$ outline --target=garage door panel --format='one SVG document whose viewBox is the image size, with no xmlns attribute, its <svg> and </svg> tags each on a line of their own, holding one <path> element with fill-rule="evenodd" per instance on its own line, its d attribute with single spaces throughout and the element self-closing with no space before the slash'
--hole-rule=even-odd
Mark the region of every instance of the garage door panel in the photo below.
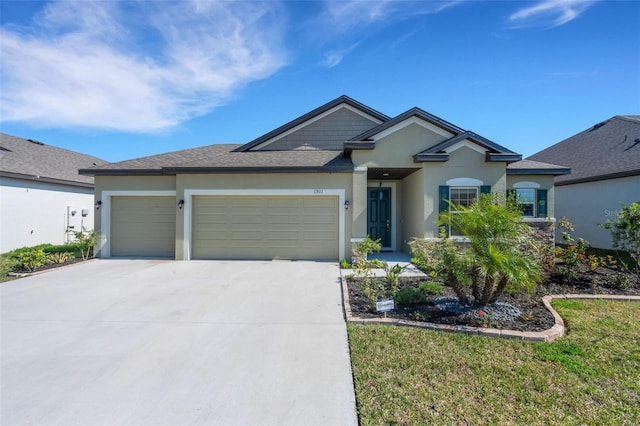
<svg viewBox="0 0 640 426">
<path fill-rule="evenodd" d="M 143 197 L 120 196 L 111 198 L 111 256 L 175 257 L 175 197 Z"/>
<path fill-rule="evenodd" d="M 192 258 L 244 259 L 338 259 L 338 197 L 253 196 L 196 196 L 193 200 L 192 249 Z"/>
</svg>

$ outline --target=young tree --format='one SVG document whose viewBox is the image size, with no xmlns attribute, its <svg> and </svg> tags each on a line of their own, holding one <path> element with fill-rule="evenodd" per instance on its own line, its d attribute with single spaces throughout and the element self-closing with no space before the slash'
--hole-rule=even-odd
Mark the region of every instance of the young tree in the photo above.
<svg viewBox="0 0 640 426">
<path fill-rule="evenodd" d="M 640 275 L 640 202 L 635 202 L 630 205 L 624 206 L 618 215 L 615 221 L 609 220 L 598 225 L 611 231 L 613 239 L 613 247 L 628 251 L 636 263 L 636 272 Z"/>
<path fill-rule="evenodd" d="M 517 203 L 509 201 L 505 203 L 492 194 L 483 194 L 469 207 L 453 205 L 451 211 L 442 213 L 439 219 L 440 226 L 446 226 L 468 239 L 468 247 L 458 249 L 454 254 L 449 250 L 447 258 L 449 282 L 462 303 L 469 300 L 465 287 L 461 282 L 470 281 L 472 295 L 476 303 L 483 305 L 494 303 L 508 286 L 516 288 L 534 288 L 541 278 L 541 266 L 535 254 L 538 248 L 532 237 L 533 229 L 521 220 L 521 210 Z M 469 280 L 459 280 L 461 274 Z"/>
</svg>

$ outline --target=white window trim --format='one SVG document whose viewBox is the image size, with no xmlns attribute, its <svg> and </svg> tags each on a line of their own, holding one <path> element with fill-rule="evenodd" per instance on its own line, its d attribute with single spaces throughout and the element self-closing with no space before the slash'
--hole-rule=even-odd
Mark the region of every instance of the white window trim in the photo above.
<svg viewBox="0 0 640 426">
<path fill-rule="evenodd" d="M 521 181 L 514 183 L 512 186 L 513 189 L 540 189 L 541 187 L 542 186 L 538 183 L 529 181 Z"/>
<path fill-rule="evenodd" d="M 111 257 L 111 198 L 115 196 L 140 197 L 151 196 L 176 197 L 176 191 L 172 190 L 152 190 L 148 191 L 144 190 L 122 191 L 111 191 L 102 191 L 100 195 L 101 205 L 101 221 L 100 238 L 98 242 L 98 246 L 101 258 L 107 258 Z"/>
<path fill-rule="evenodd" d="M 345 231 L 345 210 L 344 206 L 345 198 L 345 190 L 341 189 L 287 189 L 273 190 L 251 189 L 221 189 L 217 190 L 207 189 L 184 189 L 184 225 L 183 260 L 191 260 L 192 226 L 192 205 L 194 196 L 298 196 L 321 197 L 338 197 L 339 227 L 338 250 L 340 259 L 344 259 Z"/>
<path fill-rule="evenodd" d="M 445 181 L 445 185 L 452 187 L 452 186 L 457 187 L 480 187 L 484 185 L 484 183 L 482 180 L 471 178 L 462 177 L 460 178 L 456 178 Z"/>
<path fill-rule="evenodd" d="M 382 249 L 387 250 L 396 251 L 396 247 L 397 227 L 396 219 L 397 203 L 397 192 L 396 190 L 397 186 L 395 182 L 382 182 L 382 184 L 379 182 L 369 181 L 366 188 L 391 188 L 391 247 L 382 247 Z M 367 192 L 367 209 L 369 208 L 368 203 L 368 189 Z M 368 216 L 368 210 L 367 213 Z"/>
<path fill-rule="evenodd" d="M 453 202 L 451 198 L 451 189 L 472 189 L 476 190 L 476 200 L 480 195 L 480 186 L 449 186 L 449 201 Z M 448 237 L 454 239 L 462 241 L 466 240 L 466 237 L 462 235 L 453 235 L 451 232 L 452 228 L 449 222 L 448 233 Z M 472 181 L 483 182 L 475 179 L 465 178 L 458 178 L 461 182 L 464 179 L 468 179 L 467 182 Z M 461 213 L 461 211 L 455 210 L 450 210 L 451 213 L 457 213 L 455 214 Z M 450 181 L 454 181 L 457 179 L 453 179 Z"/>
</svg>

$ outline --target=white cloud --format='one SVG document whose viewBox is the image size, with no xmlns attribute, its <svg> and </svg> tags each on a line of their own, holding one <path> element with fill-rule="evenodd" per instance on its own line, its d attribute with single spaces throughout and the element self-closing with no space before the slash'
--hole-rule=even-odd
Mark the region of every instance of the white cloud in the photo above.
<svg viewBox="0 0 640 426">
<path fill-rule="evenodd" d="M 351 51 L 357 47 L 359 43 L 355 43 L 349 47 L 341 49 L 332 50 L 325 52 L 324 56 L 323 65 L 328 68 L 332 68 L 336 66 L 341 63 L 345 56 L 349 54 Z"/>
<path fill-rule="evenodd" d="M 342 32 L 378 23 L 389 23 L 415 16 L 438 13 L 448 8 L 458 5 L 469 0 L 437 0 L 421 1 L 375 0 L 326 0 L 325 5 L 325 10 L 320 19 L 335 32 Z"/>
<path fill-rule="evenodd" d="M 509 16 L 508 21 L 511 28 L 536 27 L 555 27 L 563 25 L 577 18 L 589 8 L 595 4 L 597 0 L 542 0 L 531 6 L 523 8 Z"/>
<path fill-rule="evenodd" d="M 435 14 L 470 0 L 437 0 L 421 1 L 375 0 L 325 0 L 323 11 L 313 25 L 322 28 L 323 43 L 331 44 L 334 38 L 342 41 L 352 33 L 356 33 L 358 38 L 362 39 L 362 33 L 372 34 L 382 27 L 410 18 L 423 15 Z M 359 41 L 346 48 L 329 49 L 325 52 L 322 64 L 329 68 L 336 66 L 361 43 Z"/>
<path fill-rule="evenodd" d="M 58 127 L 87 127 L 136 132 L 155 132 L 171 128 L 186 120 L 205 113 L 226 101 L 239 88 L 252 81 L 268 77 L 286 63 L 283 39 L 284 26 L 276 13 L 279 6 L 275 1 L 262 3 L 197 1 L 183 2 L 97 2 L 67 0 L 48 4 L 29 28 L 12 26 L 0 28 L 0 46 L 2 90 L 0 97 L 0 115 L 4 121 L 24 122 L 35 126 Z"/>
</svg>

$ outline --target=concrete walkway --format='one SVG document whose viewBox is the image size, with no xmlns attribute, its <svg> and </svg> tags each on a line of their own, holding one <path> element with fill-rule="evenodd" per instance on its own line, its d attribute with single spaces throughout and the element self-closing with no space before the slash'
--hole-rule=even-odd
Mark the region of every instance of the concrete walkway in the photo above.
<svg viewBox="0 0 640 426">
<path fill-rule="evenodd" d="M 411 262 L 411 257 L 409 254 L 401 252 L 381 252 L 368 255 L 368 260 L 378 260 L 386 263 L 391 267 L 398 265 L 402 266 L 404 268 L 400 275 L 403 277 L 408 277 L 427 278 L 428 276 L 414 265 Z M 371 274 L 376 277 L 385 277 L 386 273 L 383 269 L 377 268 L 371 268 Z M 342 272 L 343 276 L 352 275 L 356 275 L 356 271 L 353 269 L 344 269 Z"/>
<path fill-rule="evenodd" d="M 327 263 L 301 262 L 218 262 L 208 261 L 100 260 L 1 284 L 1 381 L 0 420 L 3 425 L 86 425 L 90 424 L 135 425 L 355 425 L 357 421 L 345 323 L 343 317 L 338 265 Z"/>
</svg>

